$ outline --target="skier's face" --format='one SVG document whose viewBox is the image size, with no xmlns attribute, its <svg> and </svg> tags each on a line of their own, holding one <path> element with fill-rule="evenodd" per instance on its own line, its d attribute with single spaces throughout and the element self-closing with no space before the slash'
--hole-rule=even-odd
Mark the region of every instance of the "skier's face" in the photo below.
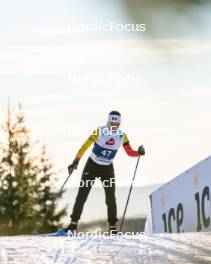
<svg viewBox="0 0 211 264">
<path fill-rule="evenodd" d="M 109 122 L 108 124 L 109 128 L 112 132 L 116 132 L 118 129 L 120 125 L 119 123 L 115 122 Z"/>
</svg>

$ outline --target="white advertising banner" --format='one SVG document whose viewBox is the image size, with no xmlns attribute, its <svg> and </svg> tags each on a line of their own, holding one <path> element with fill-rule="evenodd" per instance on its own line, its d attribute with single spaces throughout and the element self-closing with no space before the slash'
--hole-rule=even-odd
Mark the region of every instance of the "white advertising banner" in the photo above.
<svg viewBox="0 0 211 264">
<path fill-rule="evenodd" d="M 191 168 L 160 188 L 153 192 L 150 197 L 151 201 L 152 233 L 170 233 L 210 231 L 211 229 L 211 155 L 208 158 L 202 161 Z"/>
</svg>

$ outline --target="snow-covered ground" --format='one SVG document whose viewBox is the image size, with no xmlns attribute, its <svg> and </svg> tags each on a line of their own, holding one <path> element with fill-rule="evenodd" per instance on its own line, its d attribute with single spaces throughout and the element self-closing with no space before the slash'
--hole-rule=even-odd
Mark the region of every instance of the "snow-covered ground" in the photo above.
<svg viewBox="0 0 211 264">
<path fill-rule="evenodd" d="M 73 263 L 77 264 L 90 263 L 100 264 L 109 263 L 123 264 L 136 263 L 153 263 L 157 264 L 174 263 L 183 264 L 194 263 L 198 264 L 202 263 L 206 264 L 211 263 L 211 233 L 188 233 L 184 234 L 166 234 L 149 236 L 143 235 L 136 236 L 132 238 L 107 238 L 99 237 L 94 239 L 90 237 L 86 238 L 39 237 L 33 236 L 5 237 L 0 237 L 0 263 L 3 264 L 30 264 L 40 264 L 44 263 L 47 264 L 54 263 L 63 264 Z"/>
</svg>

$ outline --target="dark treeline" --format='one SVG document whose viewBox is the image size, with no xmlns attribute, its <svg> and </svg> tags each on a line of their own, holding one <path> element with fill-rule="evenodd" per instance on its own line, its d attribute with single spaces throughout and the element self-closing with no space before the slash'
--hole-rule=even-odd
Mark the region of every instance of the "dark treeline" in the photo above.
<svg viewBox="0 0 211 264">
<path fill-rule="evenodd" d="M 56 203 L 48 212 L 47 216 L 45 216 L 47 210 L 55 194 L 52 186 L 55 186 L 56 176 L 53 169 L 53 165 L 47 154 L 46 146 L 40 146 L 39 142 L 31 143 L 29 129 L 26 127 L 24 114 L 20 104 L 16 111 L 11 111 L 9 107 L 5 122 L 1 127 L 0 133 L 1 137 L 0 148 L 0 235 L 13 235 L 39 233 L 55 231 L 61 224 L 61 218 L 66 215 L 66 208 L 59 210 L 56 209 Z M 63 192 L 60 197 L 62 197 Z"/>
</svg>

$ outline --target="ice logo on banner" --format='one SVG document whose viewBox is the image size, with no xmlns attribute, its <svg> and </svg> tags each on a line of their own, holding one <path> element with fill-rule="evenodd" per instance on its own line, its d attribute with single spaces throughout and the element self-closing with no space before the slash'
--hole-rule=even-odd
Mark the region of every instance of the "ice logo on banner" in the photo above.
<svg viewBox="0 0 211 264">
<path fill-rule="evenodd" d="M 211 231 L 211 160 L 211 156 L 208 157 L 174 179 L 153 192 L 150 197 L 151 199 L 151 211 L 149 215 L 150 218 L 147 222 L 147 230 L 152 230 L 152 233 L 169 233 L 192 232 L 202 232 Z M 151 226 L 149 228 L 149 222 Z"/>
</svg>

